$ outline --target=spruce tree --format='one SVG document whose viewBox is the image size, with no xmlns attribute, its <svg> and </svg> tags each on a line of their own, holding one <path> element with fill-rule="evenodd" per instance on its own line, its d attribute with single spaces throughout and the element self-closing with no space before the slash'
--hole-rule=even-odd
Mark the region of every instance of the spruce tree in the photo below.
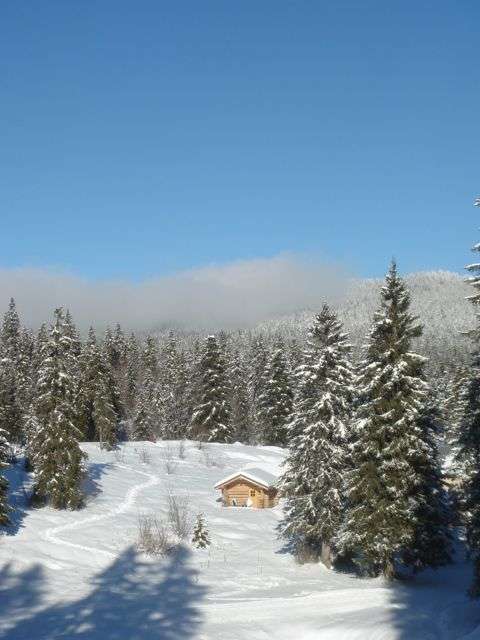
<svg viewBox="0 0 480 640">
<path fill-rule="evenodd" d="M 21 326 L 14 299 L 11 298 L 8 309 L 4 316 L 0 336 L 0 350 L 1 354 L 0 371 L 0 428 L 7 431 L 10 443 L 21 443 L 23 439 L 23 413 L 24 407 L 21 406 L 21 394 L 18 390 L 26 383 L 22 378 L 19 364 L 20 358 L 20 346 Z"/>
<path fill-rule="evenodd" d="M 161 365 L 159 373 L 159 391 L 161 411 L 161 434 L 164 439 L 184 438 L 189 419 L 188 410 L 188 379 L 184 354 L 179 351 L 176 337 L 171 331 L 161 354 Z"/>
<path fill-rule="evenodd" d="M 410 298 L 404 283 L 397 273 L 396 264 L 392 263 L 381 291 L 381 306 L 375 315 L 363 361 L 360 366 L 360 405 L 358 410 L 353 451 L 353 468 L 349 475 L 347 494 L 349 508 L 340 540 L 342 549 L 354 552 L 357 562 L 370 572 L 391 578 L 396 575 L 396 560 L 401 553 L 413 548 L 416 536 L 422 527 L 421 510 L 425 500 L 425 485 L 430 468 L 429 457 L 431 453 L 421 423 L 427 391 L 422 372 L 424 358 L 412 352 L 412 340 L 421 335 L 422 329 L 410 311 Z"/>
<path fill-rule="evenodd" d="M 2 474 L 2 470 L 8 466 L 9 448 L 9 444 L 7 438 L 7 432 L 0 429 L 0 526 L 5 526 L 10 523 L 9 516 L 10 508 L 8 502 L 8 482 Z"/>
<path fill-rule="evenodd" d="M 88 339 L 84 347 L 81 360 L 82 364 L 82 373 L 79 398 L 83 415 L 82 421 L 87 439 L 100 441 L 100 446 L 109 449 L 115 447 L 117 440 L 117 429 L 118 417 L 115 405 L 116 392 L 113 377 L 104 351 L 98 343 L 93 328 L 90 328 Z"/>
<path fill-rule="evenodd" d="M 194 410 L 189 429 L 190 436 L 201 441 L 216 442 L 230 442 L 232 438 L 230 419 L 230 407 L 228 401 L 229 391 L 227 383 L 225 363 L 220 352 L 215 336 L 211 335 L 207 337 L 199 367 L 201 402 Z"/>
<path fill-rule="evenodd" d="M 471 333 L 471 338 L 474 346 L 467 388 L 464 393 L 464 415 L 460 425 L 457 458 L 463 472 L 463 487 L 467 540 L 474 562 L 474 574 L 472 584 L 470 588 L 470 595 L 475 598 L 480 597 L 480 322 Z M 470 275 L 467 281 L 473 286 L 474 292 L 469 298 L 476 311 L 480 303 L 480 263 L 473 263 L 466 267 Z M 480 243 L 473 247 L 473 252 L 480 252 Z M 476 312 L 476 318 L 480 321 L 480 313 Z M 480 200 L 476 200 L 475 204 L 480 207 Z"/>
<path fill-rule="evenodd" d="M 149 373 L 155 381 L 158 377 L 159 355 L 158 350 L 158 342 L 153 336 L 146 336 L 145 342 L 141 358 L 144 371 Z"/>
<path fill-rule="evenodd" d="M 42 346 L 42 363 L 40 368 L 38 384 L 38 394 L 35 407 L 38 427 L 33 454 L 33 463 L 36 479 L 35 494 L 56 508 L 78 508 L 82 502 L 80 486 L 82 475 L 82 461 L 85 456 L 80 449 L 79 442 L 81 435 L 74 423 L 74 387 L 71 374 L 72 366 L 72 344 L 64 324 L 64 317 L 61 309 L 56 309 L 55 314 L 55 321 L 51 329 L 49 337 Z"/>
<path fill-rule="evenodd" d="M 316 315 L 308 335 L 307 347 L 296 375 L 298 386 L 290 428 L 292 436 L 284 474 L 282 478 L 282 490 L 287 499 L 286 517 L 283 526 L 283 534 L 292 540 L 297 555 L 320 556 L 327 567 L 331 566 L 333 544 L 341 523 L 344 505 L 343 492 L 343 477 L 348 465 L 348 453 L 347 449 L 350 417 L 352 410 L 352 390 L 353 374 L 349 356 L 351 347 L 340 323 L 326 304 L 320 314 Z"/>
<path fill-rule="evenodd" d="M 194 547 L 203 549 L 207 547 L 211 544 L 209 537 L 208 531 L 206 527 L 203 514 L 199 513 L 196 518 L 196 522 L 194 527 L 192 539 L 192 543 Z"/>
<path fill-rule="evenodd" d="M 287 427 L 291 417 L 293 401 L 293 394 L 286 360 L 282 343 L 278 342 L 276 347 L 265 368 L 262 385 L 263 390 L 258 399 L 258 420 L 262 435 L 262 444 L 269 445 L 285 446 L 287 442 Z"/>
<path fill-rule="evenodd" d="M 415 493 L 416 503 L 414 514 L 417 521 L 413 540 L 407 549 L 403 551 L 402 560 L 408 565 L 412 566 L 416 572 L 428 567 L 435 568 L 443 566 L 451 562 L 451 555 L 452 549 L 450 527 L 452 520 L 452 516 L 448 498 L 444 489 L 438 450 L 438 443 L 443 428 L 442 417 L 434 396 L 429 393 L 429 398 L 425 401 L 417 423 L 420 427 L 423 447 L 419 447 L 417 454 L 413 459 L 415 470 L 419 477 L 419 482 Z"/>
<path fill-rule="evenodd" d="M 122 388 L 122 400 L 128 414 L 131 415 L 135 410 L 136 401 L 138 396 L 138 391 L 140 376 L 140 355 L 138 343 L 135 335 L 131 333 L 126 343 L 125 363 Z"/>
<path fill-rule="evenodd" d="M 259 401 L 264 389 L 264 374 L 267 364 L 268 358 L 268 354 L 263 337 L 261 335 L 254 338 L 251 344 L 248 357 L 249 367 L 249 371 L 247 383 L 247 388 L 249 396 L 250 412 L 250 420 L 251 426 L 255 435 L 254 440 L 258 443 L 261 439 L 261 435 L 262 431 L 259 414 Z"/>
<path fill-rule="evenodd" d="M 229 403 L 231 407 L 231 420 L 233 439 L 245 443 L 249 443 L 252 437 L 250 419 L 250 407 L 247 387 L 245 383 L 246 377 L 246 369 L 240 355 L 239 351 L 235 350 L 231 356 L 228 371 L 230 394 L 230 398 Z"/>
</svg>

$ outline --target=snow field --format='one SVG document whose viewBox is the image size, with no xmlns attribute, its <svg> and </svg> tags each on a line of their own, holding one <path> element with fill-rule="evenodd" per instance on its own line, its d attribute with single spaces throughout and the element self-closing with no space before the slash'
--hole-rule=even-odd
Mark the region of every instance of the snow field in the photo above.
<svg viewBox="0 0 480 640">
<path fill-rule="evenodd" d="M 179 456 L 179 442 L 140 443 L 124 443 L 117 452 L 104 452 L 94 442 L 81 445 L 88 454 L 87 502 L 85 508 L 75 512 L 22 508 L 21 484 L 27 477 L 18 467 L 11 470 L 13 499 L 17 506 L 15 534 L 0 538 L 0 638 L 11 640 L 73 638 L 100 640 L 183 640 L 193 638 L 200 640 L 317 640 L 439 640 L 480 639 L 480 608 L 464 596 L 470 577 L 470 568 L 459 557 L 456 564 L 438 572 L 425 572 L 410 582 L 392 585 L 327 570 L 321 565 L 298 565 L 286 551 L 276 532 L 283 513 L 281 505 L 273 509 L 222 508 L 213 485 L 220 479 L 244 467 L 260 468 L 278 474 L 284 454 L 279 448 L 212 444 L 200 450 L 191 442 L 187 442 L 184 460 Z M 167 520 L 168 494 L 188 496 L 192 517 L 203 511 L 212 543 L 208 550 L 183 549 L 169 558 L 151 559 L 135 551 L 139 515 L 152 513 Z"/>
</svg>

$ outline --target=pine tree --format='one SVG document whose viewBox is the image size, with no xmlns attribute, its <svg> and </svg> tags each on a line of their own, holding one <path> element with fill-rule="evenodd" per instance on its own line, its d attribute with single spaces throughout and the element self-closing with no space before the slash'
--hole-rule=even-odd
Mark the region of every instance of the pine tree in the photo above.
<svg viewBox="0 0 480 640">
<path fill-rule="evenodd" d="M 203 549 L 211 544 L 208 531 L 206 527 L 203 514 L 199 513 L 197 516 L 196 521 L 193 532 L 192 543 L 194 547 Z"/>
<path fill-rule="evenodd" d="M 15 300 L 11 298 L 8 310 L 4 315 L 0 338 L 1 353 L 0 370 L 0 428 L 6 430 L 11 443 L 21 443 L 23 438 L 23 408 L 20 403 L 19 385 L 24 382 L 18 379 L 20 372 L 19 362 L 20 358 L 20 334 L 21 330 L 19 317 L 16 309 Z"/>
<path fill-rule="evenodd" d="M 215 336 L 208 336 L 206 340 L 203 354 L 200 365 L 201 403 L 194 409 L 189 430 L 191 436 L 201 441 L 216 442 L 230 442 L 232 438 L 230 420 L 230 408 L 228 404 L 228 397 L 229 393 L 226 376 L 225 365 L 219 349 Z"/>
<path fill-rule="evenodd" d="M 159 355 L 158 350 L 158 343 L 155 338 L 151 336 L 147 336 L 145 342 L 141 358 L 144 370 L 149 373 L 151 377 L 155 380 L 158 378 Z"/>
<path fill-rule="evenodd" d="M 161 436 L 166 439 L 184 438 L 189 419 L 188 410 L 188 379 L 184 354 L 179 352 L 176 337 L 171 331 L 162 352 L 159 388 L 161 411 Z"/>
<path fill-rule="evenodd" d="M 133 332 L 129 337 L 126 343 L 125 365 L 124 370 L 123 385 L 123 403 L 129 415 L 134 413 L 138 392 L 140 373 L 140 356 L 138 342 Z"/>
<path fill-rule="evenodd" d="M 84 426 L 85 435 L 90 440 L 96 440 L 100 442 L 101 447 L 110 449 L 116 446 L 118 416 L 115 407 L 115 398 L 116 392 L 113 378 L 104 351 L 97 342 L 94 330 L 90 327 L 89 336 L 82 353 L 82 371 L 80 392 L 77 396 L 82 417 L 81 422 Z"/>
<path fill-rule="evenodd" d="M 78 508 L 82 501 L 80 486 L 82 475 L 82 461 L 84 457 L 79 445 L 80 433 L 74 424 L 74 387 L 70 372 L 72 368 L 71 338 L 67 334 L 64 324 L 64 317 L 61 309 L 56 309 L 55 314 L 55 322 L 51 329 L 49 337 L 42 347 L 42 360 L 38 384 L 38 395 L 36 403 L 36 417 L 39 425 L 33 455 L 33 462 L 36 478 L 36 495 L 49 503 L 55 508 Z"/>
<path fill-rule="evenodd" d="M 0 429 L 0 526 L 5 526 L 10 523 L 9 516 L 10 508 L 8 502 L 8 481 L 1 474 L 1 472 L 7 465 L 9 453 L 9 444 L 7 438 L 7 432 Z"/>
<path fill-rule="evenodd" d="M 413 353 L 411 349 L 412 340 L 420 335 L 422 330 L 415 317 L 410 313 L 410 297 L 403 282 L 397 273 L 396 264 L 392 263 L 381 291 L 381 308 L 375 315 L 364 359 L 360 367 L 360 406 L 358 410 L 353 453 L 353 468 L 350 474 L 347 493 L 349 508 L 340 541 L 344 550 L 353 551 L 357 562 L 375 574 L 381 573 L 391 579 L 396 573 L 395 562 L 398 554 L 412 548 L 422 523 L 420 512 L 425 499 L 421 494 L 426 480 L 424 467 L 428 467 L 429 450 L 420 422 L 425 403 L 427 388 L 422 376 L 423 358 Z"/>
<path fill-rule="evenodd" d="M 292 437 L 282 482 L 282 491 L 288 500 L 283 532 L 285 536 L 292 539 L 297 555 L 321 556 L 324 563 L 329 567 L 332 560 L 332 547 L 342 519 L 344 503 L 343 494 L 343 477 L 348 465 L 349 422 L 352 409 L 352 390 L 353 374 L 349 356 L 351 347 L 334 313 L 325 305 L 310 329 L 303 363 L 297 369 L 298 390 L 296 395 L 290 430 Z"/>
<path fill-rule="evenodd" d="M 259 401 L 264 389 L 264 373 L 267 365 L 268 355 L 263 337 L 260 335 L 254 339 L 250 346 L 248 359 L 249 365 L 249 373 L 247 383 L 247 388 L 249 396 L 250 412 L 250 421 L 253 432 L 256 434 L 255 441 L 261 440 L 262 427 L 259 416 Z"/>
<path fill-rule="evenodd" d="M 141 394 L 133 421 L 132 438 L 137 441 L 154 441 L 154 427 L 150 407 L 149 397 L 145 391 Z"/>
<path fill-rule="evenodd" d="M 438 449 L 438 443 L 443 427 L 440 411 L 433 395 L 429 394 L 430 399 L 426 401 L 419 416 L 418 423 L 421 430 L 423 447 L 418 449 L 418 454 L 414 460 L 415 470 L 419 477 L 419 483 L 415 495 L 417 502 L 415 516 L 417 522 L 414 538 L 408 549 L 403 551 L 403 561 L 418 571 L 428 567 L 435 568 L 443 566 L 451 562 L 451 555 L 452 547 L 451 542 L 450 525 L 452 520 L 450 507 L 443 484 Z"/>
<path fill-rule="evenodd" d="M 475 598 L 480 598 L 480 322 L 471 333 L 471 337 L 474 347 L 469 375 L 469 382 L 464 394 L 464 416 L 461 422 L 458 443 L 457 459 L 463 471 L 464 501 L 466 521 L 467 541 L 474 560 L 474 575 L 470 591 L 470 595 Z M 474 292 L 469 298 L 476 310 L 480 304 L 480 263 L 474 263 L 465 267 L 471 275 L 467 281 L 472 285 Z M 480 243 L 473 246 L 473 251 L 480 252 Z M 477 311 L 476 318 L 480 321 L 480 315 Z M 480 199 L 474 203 L 480 207 Z"/>
<path fill-rule="evenodd" d="M 232 353 L 228 370 L 228 375 L 230 382 L 230 396 L 229 403 L 231 407 L 231 421 L 233 438 L 243 443 L 247 443 L 251 440 L 250 407 L 247 387 L 245 383 L 246 377 L 246 369 L 241 359 L 239 351 L 237 350 Z"/>
<path fill-rule="evenodd" d="M 277 346 L 267 364 L 263 375 L 262 392 L 258 399 L 258 418 L 262 432 L 262 444 L 284 446 L 287 441 L 287 427 L 291 416 L 293 401 L 293 394 L 289 378 L 289 374 L 282 343 L 278 342 Z"/>
</svg>

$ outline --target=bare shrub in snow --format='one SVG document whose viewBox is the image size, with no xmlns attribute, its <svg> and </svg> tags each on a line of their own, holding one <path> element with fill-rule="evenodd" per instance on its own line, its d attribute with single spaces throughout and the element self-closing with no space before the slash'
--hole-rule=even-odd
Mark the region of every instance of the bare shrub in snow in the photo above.
<svg viewBox="0 0 480 640">
<path fill-rule="evenodd" d="M 213 452 L 205 445 L 202 451 L 205 465 L 210 468 L 213 467 L 224 468 L 224 459 L 218 451 Z"/>
<path fill-rule="evenodd" d="M 162 450 L 162 457 L 165 470 L 168 475 L 174 474 L 177 467 L 177 463 L 174 452 L 171 446 L 167 444 Z"/>
<path fill-rule="evenodd" d="M 184 460 L 186 457 L 186 445 L 184 440 L 181 440 L 178 445 L 178 447 L 177 454 L 179 459 Z"/>
<path fill-rule="evenodd" d="M 173 545 L 169 536 L 167 527 L 154 514 L 143 514 L 139 516 L 138 523 L 137 548 L 141 551 L 152 556 L 164 556 L 172 549 Z"/>
<path fill-rule="evenodd" d="M 117 463 L 124 463 L 125 461 L 125 452 L 120 448 L 114 450 L 114 458 Z"/>
<path fill-rule="evenodd" d="M 139 457 L 142 463 L 146 464 L 150 464 L 151 462 L 151 458 L 150 454 L 146 449 L 142 448 L 143 449 L 137 450 L 137 452 Z"/>
<path fill-rule="evenodd" d="M 173 532 L 180 540 L 185 540 L 189 538 L 192 530 L 193 519 L 190 507 L 190 500 L 188 496 L 176 496 L 172 494 L 169 494 L 168 499 L 168 519 Z"/>
</svg>

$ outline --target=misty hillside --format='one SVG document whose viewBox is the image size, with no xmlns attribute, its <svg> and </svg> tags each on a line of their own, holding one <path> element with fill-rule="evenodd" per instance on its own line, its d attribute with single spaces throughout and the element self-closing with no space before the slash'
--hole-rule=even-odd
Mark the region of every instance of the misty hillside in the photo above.
<svg viewBox="0 0 480 640">
<path fill-rule="evenodd" d="M 405 278 L 411 292 L 413 312 L 418 315 L 424 327 L 424 333 L 417 343 L 417 350 L 426 355 L 435 363 L 448 365 L 465 361 L 468 357 L 471 346 L 467 337 L 463 334 L 474 326 L 475 314 L 471 304 L 465 299 L 472 291 L 461 275 L 451 272 L 437 271 L 411 274 Z M 335 306 L 356 348 L 360 348 L 367 333 L 379 300 L 379 291 L 382 284 L 382 279 L 353 280 L 344 296 L 338 300 L 329 301 Z M 261 323 L 257 326 L 257 331 L 282 334 L 287 338 L 301 338 L 305 333 L 313 315 L 317 310 L 312 308 Z M 319 300 L 319 307 L 323 301 Z"/>
</svg>

